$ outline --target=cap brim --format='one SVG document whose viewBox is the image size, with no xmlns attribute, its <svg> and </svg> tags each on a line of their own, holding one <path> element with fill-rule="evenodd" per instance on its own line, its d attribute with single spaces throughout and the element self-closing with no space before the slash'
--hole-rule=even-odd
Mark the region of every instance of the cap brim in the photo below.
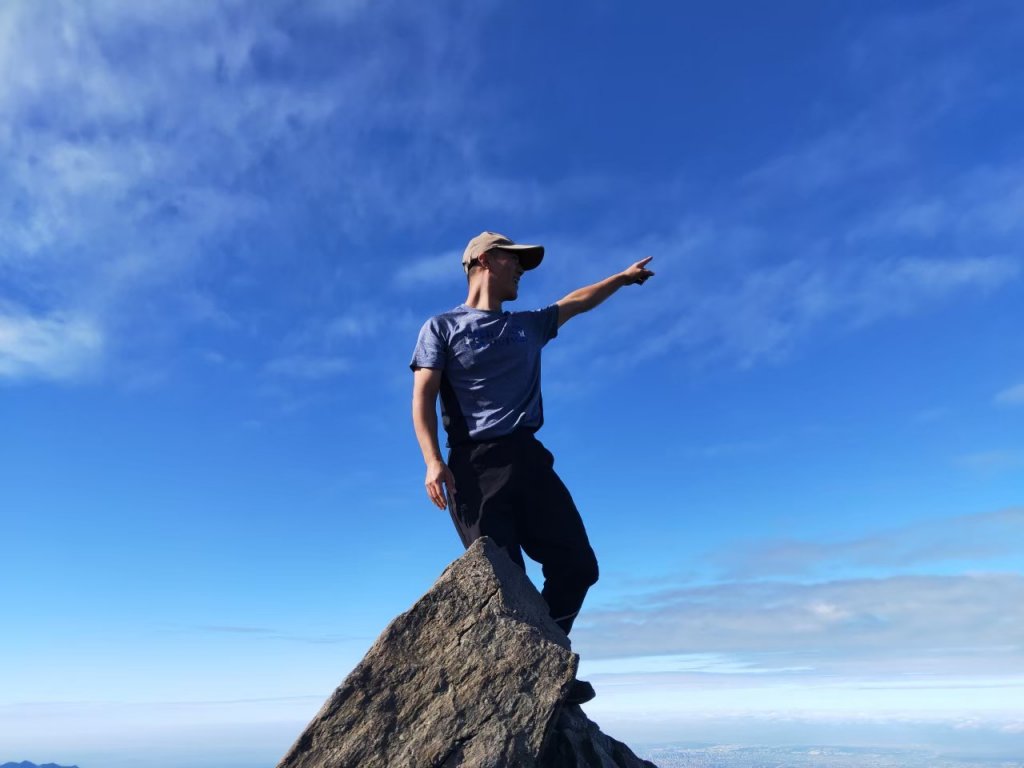
<svg viewBox="0 0 1024 768">
<path fill-rule="evenodd" d="M 524 270 L 530 270 L 535 268 L 540 265 L 544 257 L 545 250 L 544 246 L 524 244 L 516 244 L 512 245 L 498 245 L 492 246 L 492 250 L 500 250 L 515 253 L 519 260 L 520 264 Z"/>
</svg>

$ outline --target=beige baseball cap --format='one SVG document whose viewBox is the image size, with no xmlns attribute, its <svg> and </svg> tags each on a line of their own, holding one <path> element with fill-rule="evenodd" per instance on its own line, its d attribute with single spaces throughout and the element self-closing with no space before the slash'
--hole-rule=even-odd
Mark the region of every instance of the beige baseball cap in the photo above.
<svg viewBox="0 0 1024 768">
<path fill-rule="evenodd" d="M 530 270 L 538 267 L 544 256 L 544 245 L 518 244 L 501 234 L 485 231 L 471 240 L 465 249 L 462 259 L 464 270 L 468 274 L 471 263 L 484 253 L 491 250 L 500 250 L 516 254 L 524 270 Z"/>
</svg>

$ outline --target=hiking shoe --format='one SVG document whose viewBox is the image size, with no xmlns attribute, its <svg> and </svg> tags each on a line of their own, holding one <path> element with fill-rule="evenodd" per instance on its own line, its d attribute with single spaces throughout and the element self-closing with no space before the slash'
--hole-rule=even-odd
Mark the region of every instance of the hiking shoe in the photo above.
<svg viewBox="0 0 1024 768">
<path fill-rule="evenodd" d="M 589 701 L 596 697 L 596 693 L 591 683 L 583 680 L 574 679 L 565 700 L 569 704 L 581 704 Z"/>
</svg>

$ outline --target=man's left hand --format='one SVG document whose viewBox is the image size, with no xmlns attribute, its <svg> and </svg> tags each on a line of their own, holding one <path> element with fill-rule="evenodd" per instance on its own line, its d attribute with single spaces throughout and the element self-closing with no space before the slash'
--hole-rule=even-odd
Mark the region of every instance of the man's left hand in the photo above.
<svg viewBox="0 0 1024 768">
<path fill-rule="evenodd" d="M 645 267 L 654 257 L 648 256 L 632 265 L 622 273 L 627 285 L 637 284 L 641 285 L 655 273 Z"/>
</svg>

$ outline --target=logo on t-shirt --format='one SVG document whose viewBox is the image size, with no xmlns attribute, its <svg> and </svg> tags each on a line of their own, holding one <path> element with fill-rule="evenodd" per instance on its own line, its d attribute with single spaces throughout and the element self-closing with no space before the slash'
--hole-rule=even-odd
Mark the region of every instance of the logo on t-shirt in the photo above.
<svg viewBox="0 0 1024 768">
<path fill-rule="evenodd" d="M 528 343 L 526 329 L 516 325 L 508 325 L 497 331 L 485 330 L 471 330 L 467 332 L 466 339 L 470 347 L 475 350 L 481 350 L 494 345 L 506 345 Z"/>
</svg>

